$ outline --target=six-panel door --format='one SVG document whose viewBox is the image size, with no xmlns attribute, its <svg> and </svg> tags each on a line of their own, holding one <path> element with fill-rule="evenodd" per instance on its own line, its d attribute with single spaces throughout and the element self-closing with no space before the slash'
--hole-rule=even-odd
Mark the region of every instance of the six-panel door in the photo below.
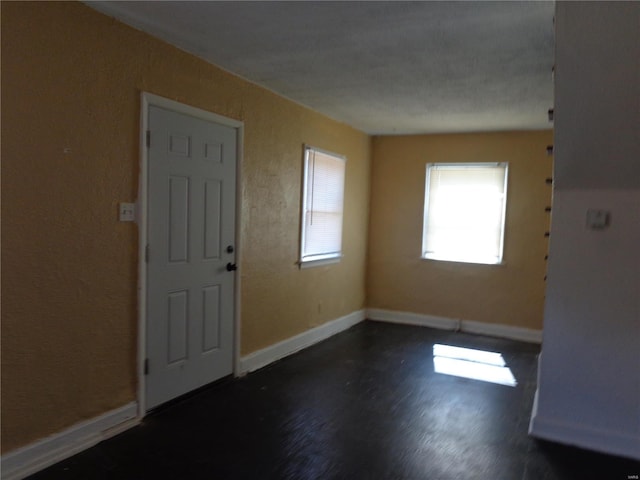
<svg viewBox="0 0 640 480">
<path fill-rule="evenodd" d="M 228 263 L 234 264 L 236 159 L 237 131 L 233 128 L 155 106 L 149 106 L 150 145 L 148 152 L 148 236 L 149 250 L 147 268 L 147 341 L 148 373 L 146 379 L 146 405 L 148 409 L 232 373 L 233 361 L 234 273 L 226 268 Z"/>
</svg>

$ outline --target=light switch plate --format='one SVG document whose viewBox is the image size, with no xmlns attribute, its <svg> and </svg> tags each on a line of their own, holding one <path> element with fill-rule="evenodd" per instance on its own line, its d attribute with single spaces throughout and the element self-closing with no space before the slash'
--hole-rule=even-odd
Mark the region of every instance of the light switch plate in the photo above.
<svg viewBox="0 0 640 480">
<path fill-rule="evenodd" d="M 135 203 L 125 203 L 123 202 L 119 204 L 119 221 L 124 222 L 131 222 L 135 221 Z"/>
<path fill-rule="evenodd" d="M 600 230 L 604 229 L 609 226 L 610 216 L 610 212 L 605 210 L 591 209 L 587 209 L 586 222 L 587 227 L 591 229 Z"/>
</svg>

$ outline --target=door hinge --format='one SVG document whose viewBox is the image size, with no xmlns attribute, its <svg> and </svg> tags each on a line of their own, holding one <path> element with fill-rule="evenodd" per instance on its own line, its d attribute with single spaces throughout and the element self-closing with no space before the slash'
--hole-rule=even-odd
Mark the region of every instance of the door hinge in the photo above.
<svg viewBox="0 0 640 480">
<path fill-rule="evenodd" d="M 149 373 L 149 360 L 147 357 L 144 361 L 144 375 L 148 375 Z"/>
<path fill-rule="evenodd" d="M 145 262 L 148 263 L 149 263 L 150 249 L 149 244 L 147 244 L 145 248 Z"/>
<path fill-rule="evenodd" d="M 151 144 L 151 132 L 152 131 L 148 130 L 146 132 L 146 144 L 147 148 L 150 148 Z"/>
</svg>

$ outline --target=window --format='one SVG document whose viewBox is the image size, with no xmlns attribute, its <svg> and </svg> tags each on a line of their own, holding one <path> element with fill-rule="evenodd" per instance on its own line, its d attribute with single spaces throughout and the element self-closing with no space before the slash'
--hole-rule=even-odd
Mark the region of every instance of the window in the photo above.
<svg viewBox="0 0 640 480">
<path fill-rule="evenodd" d="M 492 264 L 501 263 L 502 259 L 506 201 L 507 163 L 490 163 L 474 164 L 470 163 L 442 164 L 427 164 L 423 237 L 423 257 L 428 259 L 475 263 Z"/>
<path fill-rule="evenodd" d="M 339 261 L 342 254 L 342 234 L 344 191 L 344 185 L 346 158 L 311 147 L 304 147 L 304 172 L 302 206 L 302 220 L 300 266 L 307 266 L 322 263 L 331 263 Z"/>
</svg>

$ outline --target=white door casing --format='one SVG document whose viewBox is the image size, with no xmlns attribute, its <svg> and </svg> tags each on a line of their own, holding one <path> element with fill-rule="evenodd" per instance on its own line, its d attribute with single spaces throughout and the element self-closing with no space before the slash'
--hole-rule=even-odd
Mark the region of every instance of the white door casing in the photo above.
<svg viewBox="0 0 640 480">
<path fill-rule="evenodd" d="M 190 114 L 182 109 L 178 112 L 151 103 L 147 111 L 147 127 L 149 131 L 147 154 L 146 241 L 148 245 L 146 269 L 145 336 L 146 370 L 144 395 L 147 410 L 232 373 L 234 365 L 234 342 L 235 272 L 226 268 L 235 266 L 236 252 L 236 174 L 238 129 Z"/>
</svg>

